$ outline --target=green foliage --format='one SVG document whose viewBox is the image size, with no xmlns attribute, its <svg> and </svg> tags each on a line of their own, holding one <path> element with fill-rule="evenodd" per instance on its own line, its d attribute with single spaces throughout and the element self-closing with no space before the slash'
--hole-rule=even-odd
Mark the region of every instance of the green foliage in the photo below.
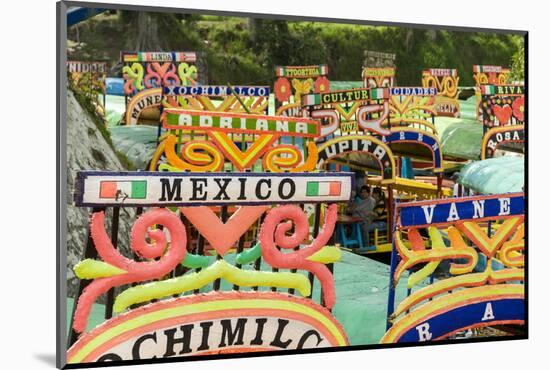
<svg viewBox="0 0 550 370">
<path fill-rule="evenodd" d="M 512 58 L 511 76 L 510 77 L 512 81 L 524 81 L 525 63 L 525 53 L 523 41 L 519 48 Z"/>
<path fill-rule="evenodd" d="M 109 146 L 110 146 L 122 165 L 129 170 L 134 170 L 135 168 L 126 156 L 122 153 L 115 149 L 109 132 L 106 126 L 106 123 L 102 117 L 98 113 L 94 101 L 73 84 L 69 86 L 79 104 L 86 112 L 96 127 Z M 92 134 L 88 128 L 88 135 Z M 98 154 L 92 153 L 100 156 L 103 154 Z"/>
<path fill-rule="evenodd" d="M 438 30 L 427 30 L 380 26 L 369 26 L 331 23 L 286 21 L 232 17 L 148 13 L 140 18 L 137 12 L 124 11 L 117 15 L 97 16 L 79 26 L 78 38 L 97 56 L 107 56 L 115 64 L 118 60 L 120 51 L 143 44 L 145 39 L 157 46 L 147 50 L 191 50 L 205 52 L 208 68 L 208 82 L 212 84 L 272 84 L 275 78 L 273 69 L 277 65 L 303 65 L 327 63 L 329 67 L 329 79 L 360 81 L 365 49 L 396 54 L 397 74 L 397 83 L 401 85 L 419 85 L 421 81 L 421 72 L 425 67 L 458 68 L 461 86 L 473 86 L 472 64 L 484 64 L 508 66 L 511 61 L 517 65 L 518 73 L 522 70 L 519 51 L 524 46 L 521 36 Z M 69 31 L 69 38 L 75 41 L 76 33 L 73 27 Z"/>
</svg>

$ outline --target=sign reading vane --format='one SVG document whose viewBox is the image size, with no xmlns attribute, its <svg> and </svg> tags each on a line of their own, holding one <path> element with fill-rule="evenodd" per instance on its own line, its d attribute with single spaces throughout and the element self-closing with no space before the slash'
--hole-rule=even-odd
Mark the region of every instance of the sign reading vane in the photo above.
<svg viewBox="0 0 550 370">
<path fill-rule="evenodd" d="M 353 174 L 344 172 L 338 173 L 318 173 L 314 174 L 298 173 L 220 173 L 152 172 L 118 172 L 84 171 L 77 174 L 75 201 L 77 206 L 176 206 L 248 204 L 305 203 L 327 203 L 349 201 L 353 184 Z"/>
</svg>

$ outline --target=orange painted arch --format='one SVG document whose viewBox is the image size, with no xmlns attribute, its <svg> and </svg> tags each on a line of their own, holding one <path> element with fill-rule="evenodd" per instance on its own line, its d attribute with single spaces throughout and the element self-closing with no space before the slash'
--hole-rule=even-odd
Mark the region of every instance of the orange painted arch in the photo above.
<svg viewBox="0 0 550 370">
<path fill-rule="evenodd" d="M 343 328 L 327 309 L 308 299 L 277 292 L 252 292 L 233 291 L 229 292 L 214 292 L 183 297 L 151 304 L 130 311 L 109 320 L 82 336 L 67 352 L 67 363 L 77 363 L 90 362 L 117 345 L 142 334 L 180 323 L 202 320 L 254 316 L 263 315 L 291 319 L 305 323 L 319 331 L 332 346 L 348 346 L 349 342 Z M 243 348 L 238 348 L 239 352 L 265 350 L 271 350 L 263 348 L 253 348 L 248 346 Z M 221 353 L 216 350 L 211 353 Z"/>
</svg>

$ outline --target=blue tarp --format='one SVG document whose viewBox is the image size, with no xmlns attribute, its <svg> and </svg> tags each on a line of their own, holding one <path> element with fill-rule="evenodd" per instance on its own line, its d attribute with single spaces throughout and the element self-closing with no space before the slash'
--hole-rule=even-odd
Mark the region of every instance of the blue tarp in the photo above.
<svg viewBox="0 0 550 370">
<path fill-rule="evenodd" d="M 124 82 L 123 78 L 119 78 L 107 77 L 106 80 L 106 91 L 107 95 L 125 96 L 124 95 Z"/>
</svg>

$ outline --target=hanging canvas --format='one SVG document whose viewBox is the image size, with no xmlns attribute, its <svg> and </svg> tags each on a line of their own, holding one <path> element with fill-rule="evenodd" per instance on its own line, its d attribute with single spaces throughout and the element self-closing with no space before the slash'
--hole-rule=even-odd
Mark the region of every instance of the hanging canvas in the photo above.
<svg viewBox="0 0 550 370">
<path fill-rule="evenodd" d="M 402 24 L 197 10 L 82 3 L 68 1 L 59 4 L 60 42 L 58 161 L 57 367 L 74 368 L 151 364 L 245 357 L 266 361 L 268 356 L 434 344 L 527 338 L 530 321 L 527 316 L 529 215 L 526 204 L 529 193 L 526 176 L 528 137 L 527 76 L 521 54 L 528 47 L 526 32 Z M 511 69 L 497 66 L 513 60 Z"/>
</svg>

